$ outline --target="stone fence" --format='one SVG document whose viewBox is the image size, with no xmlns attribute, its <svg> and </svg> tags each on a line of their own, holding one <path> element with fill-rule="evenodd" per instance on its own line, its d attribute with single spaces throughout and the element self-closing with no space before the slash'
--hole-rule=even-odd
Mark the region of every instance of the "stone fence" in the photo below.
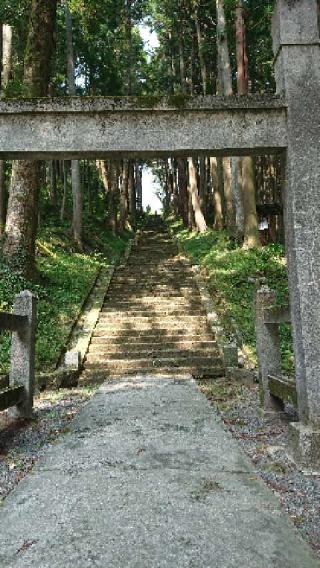
<svg viewBox="0 0 320 568">
<path fill-rule="evenodd" d="M 8 408 L 15 407 L 13 412 L 16 417 L 25 418 L 29 418 L 32 416 L 35 381 L 35 336 L 37 299 L 30 291 L 24 291 L 17 295 L 15 299 L 13 314 L 0 312 L 0 331 L 8 330 L 12 332 L 11 356 L 11 363 L 9 383 L 9 388 L 0 391 L 0 412 Z"/>
<path fill-rule="evenodd" d="M 304 468 L 320 472 L 320 431 L 311 423 L 304 423 L 302 410 L 304 401 L 303 391 L 299 390 L 299 384 L 297 374 L 299 369 L 296 369 L 296 377 L 294 381 L 282 376 L 281 369 L 280 334 L 279 326 L 283 323 L 291 323 L 291 317 L 289 307 L 277 307 L 275 292 L 264 286 L 257 291 L 255 301 L 256 339 L 257 353 L 258 357 L 261 398 L 264 414 L 268 418 L 278 416 L 283 412 L 285 403 L 290 402 L 298 408 L 299 422 L 293 422 L 289 424 L 288 439 L 288 450 L 295 462 Z M 307 386 L 307 394 L 313 391 Z"/>
<path fill-rule="evenodd" d="M 269 414 L 283 411 L 285 402 L 290 402 L 297 406 L 297 395 L 295 381 L 283 377 L 281 373 L 280 327 L 281 323 L 291 323 L 291 316 L 289 306 L 283 307 L 276 306 L 276 296 L 274 291 L 263 285 L 256 293 L 255 306 L 256 332 L 256 341 L 258 360 L 262 402 L 265 413 Z"/>
</svg>

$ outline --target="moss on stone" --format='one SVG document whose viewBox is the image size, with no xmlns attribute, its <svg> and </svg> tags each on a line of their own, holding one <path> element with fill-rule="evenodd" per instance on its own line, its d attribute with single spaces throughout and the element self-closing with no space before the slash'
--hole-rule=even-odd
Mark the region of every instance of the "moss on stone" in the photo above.
<svg viewBox="0 0 320 568">
<path fill-rule="evenodd" d="M 280 400 L 284 402 L 290 402 L 297 407 L 297 394 L 295 382 L 291 380 L 287 380 L 283 378 L 269 377 L 269 388 L 272 395 Z"/>
<path fill-rule="evenodd" d="M 186 106 L 186 104 L 190 98 L 190 97 L 182 93 L 178 94 L 172 95 L 168 97 L 168 102 L 170 106 L 174 106 L 176 108 L 180 110 L 184 109 Z"/>
</svg>

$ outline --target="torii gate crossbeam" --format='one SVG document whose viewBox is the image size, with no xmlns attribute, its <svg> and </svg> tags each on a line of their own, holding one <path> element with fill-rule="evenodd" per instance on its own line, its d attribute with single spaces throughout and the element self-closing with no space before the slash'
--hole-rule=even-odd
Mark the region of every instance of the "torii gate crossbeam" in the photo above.
<svg viewBox="0 0 320 568">
<path fill-rule="evenodd" d="M 72 159 L 85 158 L 130 157 L 186 156 L 203 153 L 213 155 L 247 155 L 251 153 L 271 153 L 283 151 L 287 145 L 286 104 L 276 96 L 262 97 L 223 98 L 207 96 L 203 97 L 137 98 L 73 98 L 8 101 L 0 102 L 0 156 L 9 159 L 19 158 L 46 159 L 61 157 Z"/>
</svg>

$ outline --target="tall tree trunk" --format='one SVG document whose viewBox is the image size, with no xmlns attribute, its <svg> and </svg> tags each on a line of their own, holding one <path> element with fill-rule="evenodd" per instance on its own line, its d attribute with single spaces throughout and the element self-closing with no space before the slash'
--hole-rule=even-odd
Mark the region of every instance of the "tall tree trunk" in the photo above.
<svg viewBox="0 0 320 568">
<path fill-rule="evenodd" d="M 200 206 L 202 211 L 205 218 L 206 220 L 207 210 L 207 197 L 206 174 L 206 167 L 205 158 L 201 157 L 199 159 L 199 188 Z"/>
<path fill-rule="evenodd" d="M 191 200 L 192 205 L 192 209 L 194 213 L 195 224 L 198 231 L 202 233 L 206 232 L 207 228 L 206 222 L 202 211 L 201 210 L 199 195 L 198 190 L 197 177 L 197 173 L 193 157 L 188 158 L 189 176 L 189 182 L 188 189 Z"/>
<path fill-rule="evenodd" d="M 3 95 L 8 84 L 10 78 L 12 66 L 12 30 L 11 26 L 4 24 L 0 25 L 1 32 L 0 37 L 0 60 L 1 66 L 0 89 L 0 95 Z M 4 232 L 6 220 L 6 197 L 5 174 L 5 161 L 0 160 L 0 236 Z"/>
<path fill-rule="evenodd" d="M 202 86 L 203 94 L 206 95 L 207 93 L 207 71 L 205 59 L 204 57 L 203 40 L 199 18 L 198 11 L 198 6 L 194 6 L 194 18 L 196 30 L 198 49 L 200 68 L 202 82 Z"/>
<path fill-rule="evenodd" d="M 50 202 L 53 208 L 57 208 L 57 165 L 56 167 L 57 162 L 55 160 L 51 160 L 49 163 L 49 170 L 50 178 L 49 182 L 50 190 Z"/>
<path fill-rule="evenodd" d="M 12 44 L 13 34 L 12 27 L 6 24 L 3 24 L 2 29 L 2 59 L 1 82 L 1 94 L 5 91 L 10 79 L 12 68 Z"/>
<path fill-rule="evenodd" d="M 63 173 L 63 194 L 60 212 L 60 217 L 61 221 L 63 221 L 65 217 L 66 201 L 67 197 L 68 181 L 68 174 L 67 163 L 64 159 L 64 161 L 62 161 Z"/>
<path fill-rule="evenodd" d="M 249 89 L 248 74 L 248 61 L 246 45 L 246 39 L 245 26 L 243 12 L 243 8 L 242 1 L 238 0 L 236 8 L 236 44 L 237 66 L 237 86 L 238 94 L 242 96 L 248 94 Z"/>
<path fill-rule="evenodd" d="M 134 172 L 134 162 L 131 160 L 129 160 L 128 171 L 128 187 L 129 201 L 130 221 L 131 227 L 134 229 L 136 226 L 136 192 Z"/>
<path fill-rule="evenodd" d="M 235 158 L 231 158 L 232 176 L 232 192 L 234 203 L 236 219 L 236 229 L 237 233 L 236 235 L 237 239 L 241 242 L 243 238 L 244 234 L 244 207 L 242 195 L 243 195 L 242 188 L 242 172 L 241 159 Z"/>
<path fill-rule="evenodd" d="M 188 226 L 189 212 L 189 206 L 188 185 L 186 171 L 186 163 L 184 158 L 177 158 L 178 178 L 178 186 L 179 190 L 178 201 L 178 210 L 183 220 L 183 222 L 186 227 Z"/>
<path fill-rule="evenodd" d="M 224 0 L 216 0 L 217 20 L 217 40 L 218 62 L 218 94 L 230 97 L 233 93 L 231 68 L 227 32 L 227 25 L 226 21 Z M 223 193 L 220 187 L 220 196 L 224 195 L 225 214 L 224 219 L 225 225 L 232 233 L 236 233 L 236 216 L 234 202 L 238 199 L 232 194 L 236 191 L 239 195 L 239 189 L 237 185 L 237 178 L 236 167 L 237 161 L 235 158 L 231 159 L 229 157 L 223 159 L 222 167 L 223 169 Z"/>
<path fill-rule="evenodd" d="M 178 32 L 179 38 L 178 36 L 179 50 L 179 62 L 180 80 L 180 84 L 182 93 L 185 94 L 187 93 L 186 69 L 184 50 L 183 31 L 183 27 L 182 29 L 183 24 L 181 20 L 180 19 L 178 26 Z"/>
<path fill-rule="evenodd" d="M 120 208 L 119 227 L 119 231 L 124 231 L 128 217 L 128 208 L 129 200 L 128 189 L 129 185 L 128 183 L 129 171 L 129 167 L 128 160 L 124 159 L 122 165 L 122 171 L 120 189 Z"/>
<path fill-rule="evenodd" d="M 109 225 L 112 232 L 116 234 L 118 230 L 118 218 L 119 184 L 119 164 L 116 160 L 111 160 L 108 170 L 108 180 L 109 214 Z"/>
<path fill-rule="evenodd" d="M 244 248 L 259 248 L 261 245 L 256 207 L 256 193 L 254 175 L 254 165 L 252 156 L 248 156 L 241 160 L 242 181 L 242 198 L 244 209 Z M 248 94 L 249 85 L 248 80 L 248 61 L 246 45 L 246 35 L 242 0 L 238 0 L 236 11 L 236 37 L 237 67 L 238 71 L 237 76 L 237 86 L 239 95 L 244 95 Z"/>
<path fill-rule="evenodd" d="M 135 161 L 135 176 L 136 184 L 137 204 L 137 211 L 142 214 L 143 206 L 143 199 L 142 172 L 142 167 L 139 163 L 139 161 Z"/>
<path fill-rule="evenodd" d="M 83 248 L 83 194 L 81 185 L 80 164 L 78 160 L 72 160 L 71 165 L 72 192 L 73 200 L 73 215 L 72 226 L 73 238 L 75 242 L 80 250 Z M 68 0 L 65 0 L 65 13 L 66 35 L 67 74 L 68 78 L 68 87 L 69 95 L 73 96 L 76 94 L 75 73 L 73 42 L 72 16 L 69 9 Z"/>
<path fill-rule="evenodd" d="M 254 163 L 252 157 L 248 156 L 241 159 L 242 173 L 243 194 L 244 214 L 245 214 L 244 221 L 244 248 L 248 249 L 255 248 L 259 248 L 261 244 L 259 233 L 256 206 L 256 197 L 254 173 Z"/>
<path fill-rule="evenodd" d="M 171 206 L 173 201 L 174 193 L 174 183 L 172 163 L 171 159 L 164 159 L 165 181 L 165 196 L 163 201 L 163 205 L 164 215 L 168 215 L 171 211 Z"/>
<path fill-rule="evenodd" d="M 113 177 L 113 173 L 111 165 L 111 163 L 103 160 L 96 160 L 96 166 L 98 171 L 102 182 L 105 194 L 105 201 L 108 212 L 107 225 L 111 230 L 115 231 L 117 225 L 116 212 L 116 208 L 114 205 L 114 198 L 111 189 L 111 178 Z"/>
<path fill-rule="evenodd" d="M 110 176 L 109 174 L 107 162 L 102 160 L 97 160 L 96 163 L 97 168 L 102 181 L 106 197 L 107 197 L 110 189 Z"/>
<path fill-rule="evenodd" d="M 133 94 L 133 71 L 132 60 L 133 50 L 132 23 L 132 8 L 133 0 L 125 0 L 125 27 L 127 47 L 127 62 L 126 66 L 127 70 L 125 82 L 125 93 L 129 96 Z"/>
<path fill-rule="evenodd" d="M 90 161 L 86 159 L 85 164 L 85 182 L 84 187 L 88 188 L 87 189 L 88 207 L 88 211 L 90 215 L 92 214 L 93 210 L 93 206 L 91 192 L 92 185 L 91 182 L 91 172 Z"/>
<path fill-rule="evenodd" d="M 217 22 L 217 39 L 218 61 L 218 93 L 227 96 L 231 96 L 233 93 L 231 68 L 229 51 L 227 33 L 226 18 L 225 13 L 224 0 L 216 0 Z"/>
<path fill-rule="evenodd" d="M 236 219 L 236 215 L 232 190 L 233 189 L 232 174 L 232 161 L 228 156 L 223 159 L 223 176 L 224 198 L 224 202 L 225 212 L 224 217 L 225 225 L 233 234 L 235 230 Z"/>
<path fill-rule="evenodd" d="M 211 180 L 213 191 L 214 213 L 214 228 L 217 230 L 221 230 L 223 227 L 223 218 L 222 199 L 221 195 L 218 174 L 218 167 L 217 158 L 211 156 L 210 160 Z"/>
<path fill-rule="evenodd" d="M 14 161 L 12 176 L 5 233 L 4 254 L 8 262 L 14 266 L 18 265 L 21 272 L 27 276 L 31 276 L 34 270 L 35 256 L 35 242 L 37 230 L 38 208 L 38 194 L 41 169 L 41 163 L 33 161 Z M 56 0 L 32 0 L 30 10 L 30 19 L 24 65 L 24 84 L 30 97 L 43 97 L 47 95 L 50 78 L 51 60 L 53 54 L 57 4 Z"/>
<path fill-rule="evenodd" d="M 80 166 L 79 161 L 75 160 L 71 160 L 71 165 L 72 195 L 73 199 L 73 218 L 72 225 L 73 239 L 80 251 L 83 249 L 83 195 L 81 185 L 81 179 Z"/>
</svg>

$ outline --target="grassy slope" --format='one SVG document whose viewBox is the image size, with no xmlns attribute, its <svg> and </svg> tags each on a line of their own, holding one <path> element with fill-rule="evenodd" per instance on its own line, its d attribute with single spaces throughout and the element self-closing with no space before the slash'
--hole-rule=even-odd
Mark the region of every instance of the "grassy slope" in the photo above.
<svg viewBox="0 0 320 568">
<path fill-rule="evenodd" d="M 254 319 L 253 305 L 255 288 L 254 277 L 264 277 L 268 286 L 276 291 L 278 304 L 282 305 L 288 303 L 288 284 L 283 246 L 272 244 L 258 250 L 245 251 L 231 241 L 227 233 L 210 230 L 205 234 L 192 233 L 184 229 L 181 222 L 168 219 L 171 227 L 188 255 L 192 258 L 193 262 L 205 268 L 209 277 L 208 286 L 215 302 L 224 327 L 232 333 L 235 326 L 240 331 L 246 351 L 252 361 L 256 363 Z M 284 325 L 281 329 L 283 363 L 284 371 L 291 373 L 293 369 L 292 343 L 290 329 Z"/>
<path fill-rule="evenodd" d="M 127 232 L 121 237 L 115 237 L 103 230 L 97 231 L 89 237 L 85 253 L 78 253 L 73 250 L 66 229 L 62 227 L 49 226 L 42 230 L 39 235 L 37 265 L 39 274 L 36 282 L 29 282 L 9 270 L 0 259 L 0 310 L 10 311 L 12 306 L 15 294 L 25 289 L 33 290 L 39 297 L 36 353 L 37 357 L 36 363 L 37 371 L 53 370 L 61 350 L 64 346 L 75 318 L 95 278 L 100 265 L 107 265 L 114 262 L 123 252 L 130 236 Z M 0 336 L 0 373 L 8 372 L 9 364 L 10 335 L 3 332 Z"/>
</svg>

